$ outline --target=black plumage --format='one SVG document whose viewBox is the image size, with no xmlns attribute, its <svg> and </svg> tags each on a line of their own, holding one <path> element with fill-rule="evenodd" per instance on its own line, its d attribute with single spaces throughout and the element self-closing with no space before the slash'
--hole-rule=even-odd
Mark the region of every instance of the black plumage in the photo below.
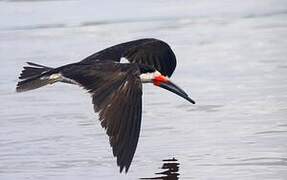
<svg viewBox="0 0 287 180">
<path fill-rule="evenodd" d="M 160 40 L 154 39 L 140 39 L 133 41 L 119 44 L 100 51 L 86 58 L 79 62 L 70 64 L 55 68 L 44 66 L 29 62 L 29 66 L 25 66 L 19 78 L 21 80 L 17 85 L 16 92 L 20 92 L 38 88 L 48 84 L 52 84 L 56 82 L 61 82 L 79 85 L 87 90 L 91 94 L 95 112 L 99 113 L 99 118 L 102 127 L 106 129 L 106 132 L 109 137 L 110 144 L 113 150 L 113 155 L 117 157 L 117 162 L 121 172 L 125 169 L 126 173 L 130 166 L 135 153 L 140 133 L 141 120 L 142 114 L 142 84 L 140 74 L 153 73 L 157 70 L 163 75 L 170 77 L 176 66 L 176 59 L 174 54 L 168 44 Z M 161 87 L 171 90 L 193 103 L 186 93 L 170 82 L 166 86 Z M 119 63 L 121 58 L 125 58 L 131 63 Z M 172 88 L 168 87 L 172 84 Z"/>
<path fill-rule="evenodd" d="M 75 81 L 90 92 L 92 96 L 95 112 L 99 112 L 99 119 L 103 128 L 105 128 L 110 140 L 110 144 L 113 149 L 113 153 L 117 158 L 117 163 L 120 167 L 121 172 L 124 168 L 127 173 L 136 149 L 137 144 L 140 132 L 142 99 L 142 85 L 139 77 L 140 73 L 140 67 L 136 64 L 128 64 L 112 63 L 108 61 L 95 63 L 92 67 L 91 65 L 75 64 L 72 65 L 68 68 L 61 69 L 61 74 L 65 77 Z"/>
<path fill-rule="evenodd" d="M 132 63 L 143 64 L 148 65 L 156 69 L 164 75 L 170 77 L 174 71 L 176 67 L 176 59 L 175 55 L 169 45 L 163 41 L 156 39 L 148 38 L 150 39 L 141 39 L 119 44 L 116 45 L 95 53 L 81 61 L 81 63 L 89 63 L 97 61 L 113 60 L 119 62 L 121 58 L 125 58 Z"/>
</svg>

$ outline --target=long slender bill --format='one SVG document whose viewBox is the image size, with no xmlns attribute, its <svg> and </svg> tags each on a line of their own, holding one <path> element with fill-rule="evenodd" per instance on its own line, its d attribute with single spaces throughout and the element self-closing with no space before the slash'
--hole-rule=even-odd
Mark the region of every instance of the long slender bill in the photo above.
<svg viewBox="0 0 287 180">
<path fill-rule="evenodd" d="M 161 76 L 155 78 L 154 80 L 154 84 L 160 87 L 170 91 L 178 95 L 187 100 L 193 104 L 195 104 L 195 101 L 190 98 L 185 91 L 184 91 L 179 87 L 173 83 L 165 77 L 161 75 Z"/>
</svg>

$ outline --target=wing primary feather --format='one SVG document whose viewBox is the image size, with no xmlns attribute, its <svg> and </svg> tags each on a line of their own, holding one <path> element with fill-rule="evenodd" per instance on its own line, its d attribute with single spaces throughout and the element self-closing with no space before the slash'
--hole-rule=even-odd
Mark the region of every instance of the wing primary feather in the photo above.
<svg viewBox="0 0 287 180">
<path fill-rule="evenodd" d="M 132 108 L 131 110 L 132 105 L 130 104 L 126 105 L 130 107 L 126 110 L 125 117 L 124 115 L 122 119 L 121 120 L 121 124 L 119 124 L 118 135 L 116 137 L 116 141 L 114 145 L 115 149 L 114 150 L 114 156 L 115 154 L 118 158 L 119 159 L 121 158 L 121 154 L 123 149 L 123 144 L 124 144 L 123 140 L 125 140 L 124 137 L 128 130 L 129 129 L 126 129 L 129 122 L 125 122 L 126 118 L 127 120 L 129 115 L 132 111 Z"/>
<path fill-rule="evenodd" d="M 126 140 L 123 145 L 124 147 L 128 147 L 128 149 L 122 149 L 121 156 L 118 163 L 123 165 L 124 167 L 125 165 L 125 172 L 129 171 L 128 170 L 134 155 L 137 144 L 140 131 L 141 115 L 141 98 L 138 98 L 139 94 L 138 94 L 135 92 L 133 92 L 133 98 L 137 101 L 134 101 L 134 108 L 130 118 L 128 119 L 132 120 L 129 130 L 128 134 L 127 132 L 126 135 L 127 137 L 123 138 L 126 139 Z"/>
<path fill-rule="evenodd" d="M 124 120 L 127 119 L 129 114 L 130 114 L 132 105 L 131 101 L 127 101 L 126 103 L 128 104 L 121 104 L 120 108 L 123 113 L 121 116 L 117 116 L 121 119 L 119 121 L 115 121 L 115 123 L 113 125 L 113 131 L 115 131 L 119 132 L 117 136 L 116 137 L 117 142 L 116 140 L 117 143 L 121 137 L 122 132 L 125 132 L 125 127 L 122 127 L 125 125 Z M 121 95 L 123 96 L 127 96 L 128 92 L 129 94 L 129 89 L 127 89 L 125 94 Z M 117 144 L 116 144 L 117 146 L 119 145 Z"/>
<path fill-rule="evenodd" d="M 140 132 L 141 116 L 141 99 L 138 99 L 138 101 L 135 109 L 136 109 L 133 116 L 134 116 L 133 119 L 134 119 L 133 128 L 131 128 L 130 136 L 128 143 L 129 150 L 124 154 L 122 158 L 123 160 L 123 164 L 125 164 L 125 172 L 127 172 L 131 164 L 131 162 L 134 156 L 137 145 Z"/>
<path fill-rule="evenodd" d="M 134 99 L 133 94 L 129 94 L 131 101 L 132 99 L 131 109 L 128 115 L 129 116 L 125 118 L 125 123 L 121 125 L 121 128 L 120 132 L 124 132 L 119 134 L 119 138 L 120 140 L 122 139 L 118 145 L 118 158 L 117 162 L 120 167 L 122 167 L 126 165 L 125 161 L 124 163 L 125 154 L 128 153 L 129 149 L 130 149 L 128 145 L 129 142 L 131 138 L 131 136 L 130 132 L 131 132 L 133 128 L 133 124 L 135 123 L 136 119 L 133 118 L 133 115 L 135 112 L 134 106 L 136 105 Z M 130 127 L 127 129 L 125 128 Z M 133 93 L 132 91 L 131 93 Z"/>
<path fill-rule="evenodd" d="M 113 136 L 119 133 L 121 133 L 119 126 L 119 125 L 123 124 L 122 121 L 123 118 L 125 118 L 126 111 L 125 110 L 125 100 L 123 97 L 127 96 L 127 93 L 128 89 L 123 88 L 123 84 L 124 85 L 123 83 L 120 88 L 122 89 L 120 94 L 116 95 L 115 96 L 116 99 L 112 99 L 113 103 L 116 103 L 112 106 L 115 108 L 111 109 L 111 112 L 107 112 L 109 113 L 104 116 L 108 117 L 106 118 L 111 120 L 110 124 L 108 125 L 109 127 L 109 129 L 107 129 L 107 134 Z M 117 93 L 119 93 L 118 91 Z M 119 120 L 116 120 L 117 119 Z"/>
</svg>

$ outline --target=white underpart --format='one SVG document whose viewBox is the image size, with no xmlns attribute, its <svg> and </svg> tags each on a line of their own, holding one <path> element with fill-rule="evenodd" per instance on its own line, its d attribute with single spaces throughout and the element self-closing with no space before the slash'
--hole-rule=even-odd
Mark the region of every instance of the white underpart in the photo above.
<svg viewBox="0 0 287 180">
<path fill-rule="evenodd" d="M 61 80 L 63 76 L 61 75 L 63 74 L 57 73 L 55 74 L 53 74 L 49 76 L 49 79 L 52 80 Z"/>
<path fill-rule="evenodd" d="M 76 84 L 78 85 L 78 83 L 72 79 L 68 78 L 64 76 L 60 73 L 57 73 L 53 74 L 47 77 L 48 76 L 44 76 L 40 78 L 43 79 L 47 79 L 51 80 L 50 84 L 52 84 L 56 82 L 60 82 L 59 81 L 67 83 Z"/>
<path fill-rule="evenodd" d="M 144 83 L 151 83 L 154 78 L 161 75 L 161 73 L 157 71 L 150 73 L 145 73 L 140 75 L 141 82 Z"/>
<path fill-rule="evenodd" d="M 59 73 L 55 73 L 57 74 L 53 74 L 49 76 L 43 76 L 39 79 L 44 80 L 48 80 L 46 79 L 53 81 L 57 81 L 62 79 L 62 75 Z"/>
<path fill-rule="evenodd" d="M 127 63 L 131 63 L 128 61 L 129 60 L 123 57 L 120 59 L 120 63 L 124 64 Z"/>
</svg>

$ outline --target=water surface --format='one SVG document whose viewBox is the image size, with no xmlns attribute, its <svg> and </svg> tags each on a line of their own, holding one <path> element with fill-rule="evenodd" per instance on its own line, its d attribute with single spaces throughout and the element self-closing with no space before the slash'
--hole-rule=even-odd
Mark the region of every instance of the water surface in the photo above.
<svg viewBox="0 0 287 180">
<path fill-rule="evenodd" d="M 130 1 L 93 1 L 89 0 L 75 1 L 7 1 L 0 1 L 0 61 L 1 65 L 0 78 L 0 179 L 7 180 L 29 179 L 33 180 L 78 179 L 86 180 L 103 179 L 134 179 L 156 177 L 164 160 L 175 157 L 180 161 L 179 179 L 287 179 L 287 173 L 287 50 L 287 3 L 283 0 L 255 0 L 247 2 L 222 0 L 204 1 L 171 1 Z M 147 85 L 144 88 L 143 122 L 140 139 L 134 159 L 128 174 L 120 174 L 109 145 L 108 140 L 94 113 L 89 95 L 76 86 L 57 84 L 26 93 L 16 94 L 15 89 L 17 78 L 25 62 L 30 61 L 54 67 L 68 63 L 75 62 L 103 48 L 125 41 L 148 37 L 154 37 L 168 42 L 177 55 L 178 65 L 172 79 L 189 93 L 198 104 L 192 105 L 180 98 L 164 90 Z"/>
</svg>

